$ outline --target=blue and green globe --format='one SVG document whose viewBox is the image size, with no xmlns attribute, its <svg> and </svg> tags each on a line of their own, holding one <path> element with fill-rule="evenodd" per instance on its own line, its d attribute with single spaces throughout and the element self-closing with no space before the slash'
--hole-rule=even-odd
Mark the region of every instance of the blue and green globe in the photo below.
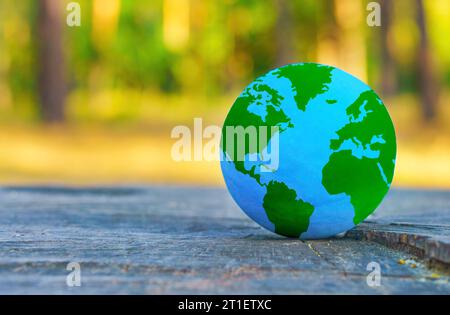
<svg viewBox="0 0 450 315">
<path fill-rule="evenodd" d="M 388 191 L 393 178 L 396 155 L 396 141 L 394 127 L 383 102 L 371 88 L 353 76 L 335 67 L 313 63 L 298 63 L 277 68 L 258 78 L 246 87 L 230 109 L 223 126 L 221 146 L 221 167 L 228 190 L 235 201 L 248 216 L 266 229 L 285 236 L 304 239 L 326 238 L 348 230 L 358 224 L 374 212 Z"/>
</svg>

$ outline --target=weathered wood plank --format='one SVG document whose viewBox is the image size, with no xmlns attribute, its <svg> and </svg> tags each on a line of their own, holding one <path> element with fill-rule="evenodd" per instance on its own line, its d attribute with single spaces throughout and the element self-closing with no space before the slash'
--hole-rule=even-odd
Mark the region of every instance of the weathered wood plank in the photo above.
<svg viewBox="0 0 450 315">
<path fill-rule="evenodd" d="M 445 269 L 450 269 L 450 193 L 443 191 L 413 191 L 397 190 L 391 193 L 377 212 L 370 218 L 356 228 L 347 233 L 348 237 L 356 239 L 374 241 L 395 249 L 403 250 L 416 255 L 433 264 L 438 264 Z"/>
<path fill-rule="evenodd" d="M 11 294 L 61 293 L 66 294 L 143 294 L 197 294 L 346 293 L 381 294 L 392 293 L 423 293 L 450 294 L 449 275 L 428 268 L 424 261 L 405 253 L 371 242 L 345 238 L 305 242 L 279 237 L 258 227 L 237 208 L 223 188 L 159 187 L 123 187 L 74 189 L 66 188 L 42 188 L 0 188 L 0 293 Z M 373 218 L 356 230 L 369 229 L 375 225 L 380 229 L 406 228 L 395 223 L 401 222 L 413 225 L 414 229 L 425 230 L 435 238 L 441 240 L 440 228 L 447 229 L 450 215 L 450 194 L 446 192 L 431 192 L 394 190 Z M 82 286 L 69 288 L 66 284 L 68 262 L 79 262 L 81 266 Z M 367 286 L 367 265 L 371 262 L 379 263 L 381 270 L 381 286 L 373 287 Z M 429 245 L 428 251 L 430 256 L 442 257 L 442 248 L 440 244 Z M 398 263 L 413 257 L 415 263 Z"/>
</svg>

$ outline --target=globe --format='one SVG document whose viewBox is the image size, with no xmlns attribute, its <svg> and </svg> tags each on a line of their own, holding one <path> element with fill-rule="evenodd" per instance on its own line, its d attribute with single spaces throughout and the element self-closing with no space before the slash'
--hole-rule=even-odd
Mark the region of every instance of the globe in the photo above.
<svg viewBox="0 0 450 315">
<path fill-rule="evenodd" d="M 223 126 L 220 150 L 222 171 L 226 185 L 233 199 L 248 216 L 264 228 L 284 236 L 303 239 L 317 239 L 330 237 L 351 229 L 373 213 L 389 190 L 393 177 L 396 158 L 396 141 L 394 127 L 387 110 L 382 101 L 370 87 L 355 77 L 335 67 L 314 63 L 297 63 L 274 69 L 258 78 L 246 87 L 230 109 Z"/>
</svg>

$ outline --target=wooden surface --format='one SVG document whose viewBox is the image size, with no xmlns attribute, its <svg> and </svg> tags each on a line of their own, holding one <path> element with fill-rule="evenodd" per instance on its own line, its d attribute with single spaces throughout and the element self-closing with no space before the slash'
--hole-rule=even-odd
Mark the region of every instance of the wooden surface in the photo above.
<svg viewBox="0 0 450 315">
<path fill-rule="evenodd" d="M 436 191 L 392 190 L 374 215 L 344 237 L 318 241 L 305 242 L 279 237 L 258 227 L 239 210 L 223 188 L 156 187 L 126 187 L 77 189 L 61 188 L 6 188 L 0 188 L 0 294 L 276 294 L 329 293 L 386 294 L 393 293 L 450 294 L 449 260 L 450 212 L 450 191 Z M 81 267 L 81 287 L 68 287 L 66 283 L 68 262 L 78 262 Z M 374 287 L 367 285 L 367 266 L 371 261 L 380 264 L 381 284 Z"/>
</svg>

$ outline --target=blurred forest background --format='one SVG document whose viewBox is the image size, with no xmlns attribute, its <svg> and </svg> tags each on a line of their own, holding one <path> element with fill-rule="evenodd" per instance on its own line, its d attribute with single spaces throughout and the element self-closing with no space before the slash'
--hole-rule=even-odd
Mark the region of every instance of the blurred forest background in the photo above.
<svg viewBox="0 0 450 315">
<path fill-rule="evenodd" d="M 160 183 L 223 184 L 218 163 L 206 162 L 176 163 L 170 157 L 171 144 L 170 129 L 179 124 L 192 125 L 194 117 L 203 117 L 204 123 L 221 125 L 229 108 L 242 89 L 256 77 L 275 67 L 292 62 L 319 62 L 336 66 L 355 75 L 376 89 L 388 107 L 397 130 L 398 154 L 394 185 L 450 188 L 450 14 L 450 0 L 380 0 L 382 27 L 369 27 L 366 22 L 368 1 L 358 0 L 229 0 L 217 1 L 193 0 L 80 0 L 81 27 L 69 27 L 66 22 L 68 0 L 1 0 L 0 5 L 0 184 L 52 183 L 79 184 L 122 183 Z"/>
</svg>

